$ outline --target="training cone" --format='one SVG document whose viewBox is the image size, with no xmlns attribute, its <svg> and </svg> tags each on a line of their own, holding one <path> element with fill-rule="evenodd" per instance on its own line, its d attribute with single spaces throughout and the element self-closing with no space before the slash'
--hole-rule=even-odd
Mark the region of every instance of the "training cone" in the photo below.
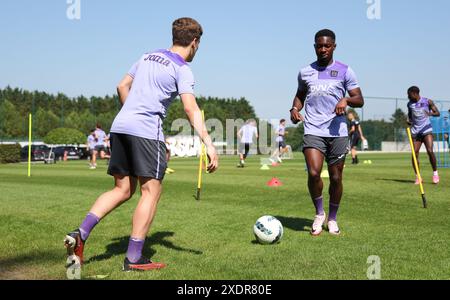
<svg viewBox="0 0 450 300">
<path fill-rule="evenodd" d="M 277 178 L 272 178 L 267 184 L 267 186 L 272 187 L 278 187 L 283 185 L 279 179 Z"/>
<path fill-rule="evenodd" d="M 321 173 L 321 177 L 324 178 L 329 178 L 329 175 L 328 170 L 323 170 Z"/>
<path fill-rule="evenodd" d="M 261 165 L 263 166 L 259 169 L 262 170 L 270 170 L 270 167 L 267 165 Z"/>
</svg>

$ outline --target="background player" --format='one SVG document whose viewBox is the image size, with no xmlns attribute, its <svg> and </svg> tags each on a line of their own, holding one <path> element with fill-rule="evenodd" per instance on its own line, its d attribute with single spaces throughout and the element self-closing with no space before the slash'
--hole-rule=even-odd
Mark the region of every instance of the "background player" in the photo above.
<svg viewBox="0 0 450 300">
<path fill-rule="evenodd" d="M 337 214 L 343 192 L 342 176 L 345 159 L 348 149 L 348 131 L 345 114 L 347 106 L 356 107 L 363 107 L 364 100 L 355 75 L 350 67 L 333 59 L 333 54 L 336 48 L 335 35 L 331 30 L 325 29 L 318 32 L 315 36 L 315 50 L 317 57 L 317 61 L 302 69 L 298 77 L 299 84 L 291 112 L 291 119 L 294 124 L 304 120 L 304 142 L 303 149 L 308 169 L 308 187 L 316 210 L 316 214 L 312 228 L 311 234 L 317 237 L 322 231 L 322 227 L 326 219 L 326 215 L 323 206 L 323 182 L 320 176 L 324 160 L 326 160 L 330 177 L 329 193 L 330 197 L 328 224 L 329 232 L 334 235 L 340 235 L 340 230 L 336 221 Z M 305 107 L 305 117 L 298 113 Z M 347 90 L 350 97 L 345 97 Z"/>
<path fill-rule="evenodd" d="M 277 148 L 270 158 L 273 163 L 276 159 L 280 164 L 282 162 L 282 158 L 281 160 L 282 155 L 288 151 L 285 140 L 285 136 L 287 133 L 285 127 L 286 120 L 285 119 L 281 119 L 276 131 L 276 138 Z"/>
<path fill-rule="evenodd" d="M 408 109 L 408 123 L 411 127 L 411 132 L 414 144 L 414 151 L 415 151 L 418 163 L 419 163 L 419 155 L 422 144 L 425 144 L 426 149 L 433 171 L 432 183 L 438 184 L 440 179 L 437 168 L 436 158 L 433 151 L 433 141 L 432 126 L 430 120 L 430 116 L 440 117 L 440 113 L 432 100 L 420 96 L 420 89 L 416 86 L 411 86 L 407 92 L 409 100 L 407 105 Z M 416 180 L 415 184 L 419 184 L 419 180 L 416 174 Z M 416 173 L 413 161 L 413 167 Z"/>
<path fill-rule="evenodd" d="M 91 129 L 93 130 L 90 130 L 90 134 L 87 139 L 88 150 L 90 154 L 90 165 L 89 163 L 90 169 L 96 169 L 96 159 L 97 153 L 96 148 L 97 142 L 98 140 L 96 136 L 95 129 Z"/>
<path fill-rule="evenodd" d="M 348 112 L 347 116 L 350 122 L 350 129 L 349 134 L 350 140 L 350 144 L 352 160 L 352 164 L 358 164 L 359 162 L 357 154 L 357 148 L 361 140 L 366 140 L 363 134 L 361 125 L 359 121 L 355 117 L 354 113 L 352 112 Z"/>
<path fill-rule="evenodd" d="M 166 167 L 166 150 L 162 128 L 162 122 L 171 102 L 179 95 L 189 120 L 207 147 L 207 153 L 210 161 L 208 167 L 209 172 L 214 172 L 218 166 L 218 156 L 207 131 L 194 95 L 194 78 L 191 70 L 187 63 L 192 61 L 198 49 L 203 31 L 199 23 L 191 18 L 180 18 L 172 23 L 173 45 L 170 49 L 157 50 L 143 55 L 119 84 L 118 93 L 123 106 L 113 122 L 110 135 L 112 155 L 107 173 L 114 177 L 115 187 L 98 198 L 79 228 L 68 234 L 64 240 L 70 256 L 74 253 L 83 261 L 83 250 L 85 242 L 96 224 L 111 212 L 133 196 L 137 183 L 140 184 L 141 195 L 132 219 L 132 229 L 127 252 L 122 270 L 146 270 L 164 268 L 165 264 L 153 262 L 141 255 L 147 234 L 154 217 L 161 193 L 161 186 Z"/>
<path fill-rule="evenodd" d="M 258 139 L 259 138 L 258 134 L 257 125 L 255 120 L 252 119 L 247 121 L 245 125 L 241 127 L 241 128 L 237 133 L 238 139 L 240 140 L 239 147 L 239 157 L 240 161 L 237 167 L 243 168 L 245 165 L 245 160 L 247 157 L 249 153 L 251 146 L 253 143 L 254 138 Z"/>
</svg>

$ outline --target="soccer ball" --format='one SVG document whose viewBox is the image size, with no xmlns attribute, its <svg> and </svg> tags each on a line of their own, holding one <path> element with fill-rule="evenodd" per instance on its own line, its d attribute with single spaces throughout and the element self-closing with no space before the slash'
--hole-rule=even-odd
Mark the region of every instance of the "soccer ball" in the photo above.
<svg viewBox="0 0 450 300">
<path fill-rule="evenodd" d="M 258 219 L 253 227 L 253 231 L 256 238 L 260 243 L 265 244 L 274 244 L 280 241 L 283 235 L 283 226 L 279 220 L 272 216 L 263 216 Z"/>
</svg>

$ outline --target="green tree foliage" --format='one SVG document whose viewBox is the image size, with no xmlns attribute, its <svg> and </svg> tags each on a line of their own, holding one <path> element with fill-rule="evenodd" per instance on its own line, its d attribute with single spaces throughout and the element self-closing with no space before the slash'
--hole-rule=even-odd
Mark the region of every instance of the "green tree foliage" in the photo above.
<svg viewBox="0 0 450 300">
<path fill-rule="evenodd" d="M 382 121 L 376 120 L 369 120 L 361 122 L 361 126 L 363 131 L 364 136 L 368 139 L 369 149 L 376 150 L 381 150 L 381 145 L 382 141 L 395 141 L 395 135 L 394 137 L 395 132 L 394 127 L 392 123 L 381 120 Z"/>
<path fill-rule="evenodd" d="M 400 109 L 397 109 L 391 118 L 391 122 L 393 123 L 394 128 L 400 129 L 398 128 L 406 128 L 407 124 L 407 117 L 406 113 L 402 112 L 404 111 Z"/>
<path fill-rule="evenodd" d="M 7 100 L 3 100 L 0 106 L 0 116 L 2 116 L 1 123 L 2 121 L 2 134 L 5 138 L 9 138 L 20 137 L 25 136 L 28 129 L 26 126 L 28 122 L 28 117 L 23 117 L 14 104 Z"/>
<path fill-rule="evenodd" d="M 45 136 L 44 141 L 45 143 L 50 144 L 75 144 L 77 145 L 86 143 L 87 136 L 78 130 L 70 128 L 58 128 L 52 130 Z"/>
<path fill-rule="evenodd" d="M 54 95 L 36 91 L 32 92 L 15 88 L 7 87 L 0 91 L 0 138 L 22 138 L 26 136 L 28 131 L 28 114 L 33 112 L 33 128 L 35 137 L 41 138 L 47 135 L 51 129 L 60 127 L 76 129 L 86 134 L 99 122 L 107 133 L 110 130 L 113 120 L 121 108 L 120 102 L 117 96 L 93 97 L 87 98 L 82 95 L 72 99 L 61 93 Z M 236 99 L 224 99 L 200 96 L 196 98 L 200 108 L 205 110 L 205 118 L 210 119 L 217 119 L 221 121 L 225 130 L 226 119 L 257 119 L 254 109 L 246 98 Z M 187 119 L 181 102 L 178 98 L 172 104 L 167 113 L 167 117 L 164 123 L 164 130 L 167 135 L 172 135 L 180 133 L 171 129 L 173 121 L 179 119 Z"/>
<path fill-rule="evenodd" d="M 59 123 L 59 120 L 57 116 L 51 111 L 47 111 L 40 107 L 39 107 L 33 118 L 33 123 L 34 121 L 35 126 L 33 126 L 34 130 L 34 135 L 37 137 L 43 137 L 51 130 L 58 127 Z M 35 125 L 38 124 L 38 126 Z"/>
<path fill-rule="evenodd" d="M 0 144 L 0 163 L 4 164 L 5 163 L 16 163 L 20 161 L 20 152 L 21 148 L 19 144 Z"/>
<path fill-rule="evenodd" d="M 301 151 L 301 148 L 303 141 L 304 128 L 303 125 L 300 125 L 296 127 L 289 127 L 285 129 L 287 133 L 285 138 L 286 144 L 291 146 L 293 152 L 294 151 Z"/>
</svg>

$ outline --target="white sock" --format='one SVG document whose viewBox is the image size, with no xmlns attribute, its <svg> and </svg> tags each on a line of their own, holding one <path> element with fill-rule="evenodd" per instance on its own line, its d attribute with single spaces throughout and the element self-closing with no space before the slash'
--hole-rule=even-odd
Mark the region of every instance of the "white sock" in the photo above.
<svg viewBox="0 0 450 300">
<path fill-rule="evenodd" d="M 434 171 L 433 174 L 433 176 L 438 176 L 438 171 Z"/>
</svg>

